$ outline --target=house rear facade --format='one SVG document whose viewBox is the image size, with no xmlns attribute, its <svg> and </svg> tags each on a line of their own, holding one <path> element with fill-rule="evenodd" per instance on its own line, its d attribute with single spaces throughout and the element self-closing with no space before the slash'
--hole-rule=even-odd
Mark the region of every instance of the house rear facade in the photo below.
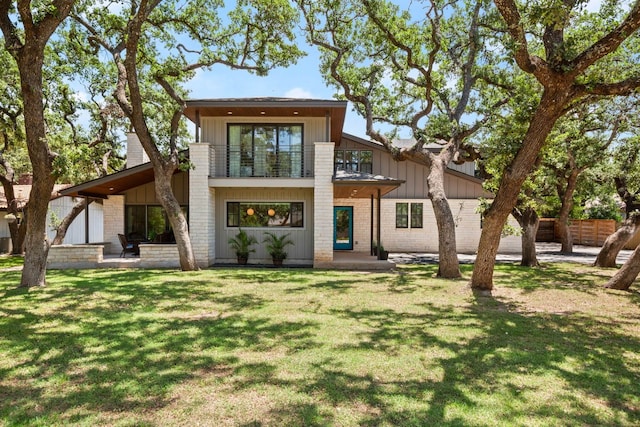
<svg viewBox="0 0 640 427">
<path fill-rule="evenodd" d="M 294 243 L 288 250 L 287 263 L 322 267 L 331 266 L 335 251 L 371 252 L 373 243 L 380 242 L 387 250 L 397 252 L 437 252 L 438 243 L 436 222 L 427 195 L 425 167 L 410 161 L 396 162 L 381 145 L 342 132 L 347 103 L 343 101 L 276 98 L 192 100 L 187 102 L 186 116 L 194 123 L 194 142 L 189 145 L 188 155 L 193 169 L 173 175 L 174 192 L 187 214 L 194 253 L 200 266 L 234 262 L 235 256 L 227 241 L 242 229 L 262 242 L 265 233 L 288 234 Z M 155 196 L 152 170 L 133 134 L 129 136 L 128 169 L 66 190 L 67 195 L 103 198 L 104 208 L 104 240 L 110 242 L 112 251 L 118 251 L 117 233 L 153 241 L 170 234 L 168 222 Z M 446 172 L 445 187 L 457 225 L 457 242 L 460 253 L 476 251 L 481 228 L 481 216 L 476 211 L 480 197 L 485 196 L 480 180 L 473 176 L 473 165 L 464 165 Z M 250 263 L 268 263 L 270 258 L 261 242 L 249 259 Z M 520 251 L 519 237 L 509 237 L 502 240 L 501 252 Z"/>
</svg>

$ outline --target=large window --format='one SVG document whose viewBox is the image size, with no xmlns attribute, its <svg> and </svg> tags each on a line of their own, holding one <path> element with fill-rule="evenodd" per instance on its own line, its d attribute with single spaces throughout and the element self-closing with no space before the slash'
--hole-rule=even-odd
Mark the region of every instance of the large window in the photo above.
<svg viewBox="0 0 640 427">
<path fill-rule="evenodd" d="M 127 205 L 125 208 L 125 232 L 128 239 L 133 240 L 138 240 L 164 242 L 174 241 L 173 233 L 166 213 L 161 206 L 153 205 Z M 183 212 L 186 216 L 187 207 L 182 207 Z"/>
<path fill-rule="evenodd" d="M 228 177 L 303 177 L 303 125 L 257 124 L 228 124 Z"/>
<path fill-rule="evenodd" d="M 423 228 L 423 204 L 421 203 L 400 203 L 396 203 L 396 228 L 409 228 L 409 224 L 413 228 Z"/>
<path fill-rule="evenodd" d="M 372 150 L 336 150 L 334 155 L 335 159 L 335 166 L 336 170 L 352 171 L 366 173 L 372 173 Z"/>
<path fill-rule="evenodd" d="M 227 227 L 303 227 L 303 202 L 227 202 Z"/>
</svg>

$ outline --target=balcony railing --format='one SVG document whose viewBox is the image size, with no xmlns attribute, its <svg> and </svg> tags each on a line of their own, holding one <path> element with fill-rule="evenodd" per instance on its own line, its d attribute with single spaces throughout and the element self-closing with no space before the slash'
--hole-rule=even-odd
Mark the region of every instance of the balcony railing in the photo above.
<svg viewBox="0 0 640 427">
<path fill-rule="evenodd" d="M 242 178 L 304 178 L 313 177 L 314 156 L 313 146 L 289 147 L 285 150 L 254 149 L 250 151 L 231 148 L 225 145 L 215 145 L 215 177 Z"/>
</svg>

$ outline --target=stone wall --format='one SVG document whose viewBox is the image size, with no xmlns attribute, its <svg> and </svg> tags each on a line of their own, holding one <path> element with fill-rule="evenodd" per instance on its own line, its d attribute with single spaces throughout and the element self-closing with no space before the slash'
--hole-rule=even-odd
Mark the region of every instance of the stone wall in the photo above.
<svg viewBox="0 0 640 427">
<path fill-rule="evenodd" d="M 206 267 L 212 264 L 215 258 L 215 189 L 209 187 L 209 179 L 215 159 L 215 152 L 209 143 L 195 143 L 190 145 L 190 160 L 194 166 L 189 175 L 189 222 L 191 243 L 197 263 L 202 267 Z"/>
<path fill-rule="evenodd" d="M 96 245 L 87 244 L 83 245 L 55 245 L 50 248 L 47 260 L 47 269 L 76 269 L 97 268 L 103 260 L 103 255 L 104 245 Z"/>
<path fill-rule="evenodd" d="M 314 267 L 320 267 L 325 263 L 331 263 L 333 259 L 333 208 L 334 204 L 333 195 L 333 185 L 334 143 L 330 142 L 315 142 L 315 154 L 314 167 L 315 171 L 314 184 Z"/>
<path fill-rule="evenodd" d="M 124 225 L 125 215 L 125 201 L 124 196 L 112 195 L 103 201 L 104 237 L 105 242 L 111 243 L 107 250 L 110 251 L 105 253 L 119 254 L 122 249 L 122 246 L 118 238 L 118 234 L 123 234 L 125 229 Z"/>
<path fill-rule="evenodd" d="M 140 252 L 140 267 L 145 268 L 179 268 L 180 266 L 178 252 L 176 244 L 139 244 Z"/>
</svg>

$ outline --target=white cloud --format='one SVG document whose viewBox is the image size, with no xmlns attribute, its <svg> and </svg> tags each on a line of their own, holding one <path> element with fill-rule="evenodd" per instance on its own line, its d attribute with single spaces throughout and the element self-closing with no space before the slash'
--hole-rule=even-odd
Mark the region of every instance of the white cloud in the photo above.
<svg viewBox="0 0 640 427">
<path fill-rule="evenodd" d="M 288 98 L 301 98 L 308 99 L 313 98 L 312 94 L 308 91 L 298 87 L 297 87 L 287 91 L 284 96 Z"/>
</svg>

